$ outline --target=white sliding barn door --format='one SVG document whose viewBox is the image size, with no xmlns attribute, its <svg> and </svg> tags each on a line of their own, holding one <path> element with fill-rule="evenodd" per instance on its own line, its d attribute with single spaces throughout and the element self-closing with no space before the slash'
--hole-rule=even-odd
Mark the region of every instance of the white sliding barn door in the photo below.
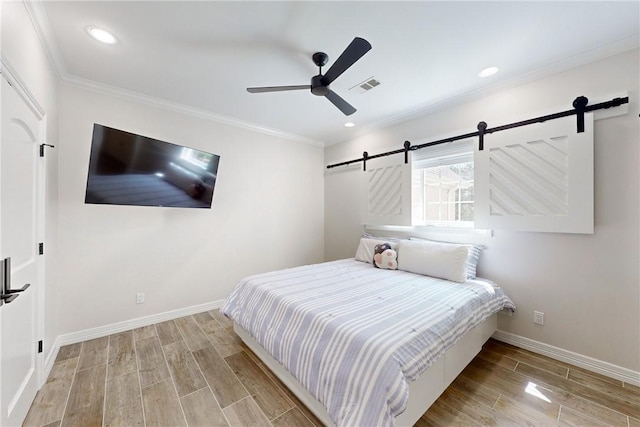
<svg viewBox="0 0 640 427">
<path fill-rule="evenodd" d="M 593 115 L 588 113 L 585 117 L 585 132 L 576 133 L 576 116 L 568 117 L 485 135 L 484 151 L 479 151 L 477 145 L 474 152 L 475 174 L 475 209 L 474 220 L 476 228 L 545 232 L 574 233 L 593 233 L 594 221 L 593 128 Z"/>
<path fill-rule="evenodd" d="M 411 153 L 409 153 L 409 161 L 405 165 L 403 153 L 366 161 L 365 181 L 366 193 L 363 209 L 363 224 L 370 225 L 411 225 Z"/>
</svg>

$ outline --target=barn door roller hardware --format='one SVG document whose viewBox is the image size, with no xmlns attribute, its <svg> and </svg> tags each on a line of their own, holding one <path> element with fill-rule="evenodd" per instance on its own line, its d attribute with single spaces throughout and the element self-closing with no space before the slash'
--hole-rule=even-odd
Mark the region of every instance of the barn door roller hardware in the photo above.
<svg viewBox="0 0 640 427">
<path fill-rule="evenodd" d="M 413 151 L 432 146 L 475 137 L 479 137 L 479 150 L 484 150 L 484 135 L 510 129 L 547 121 L 573 115 L 577 116 L 577 132 L 580 133 L 584 132 L 584 115 L 589 112 L 616 107 L 629 103 L 629 97 L 618 97 L 607 101 L 592 105 L 588 105 L 588 99 L 583 96 L 579 96 L 573 102 L 573 109 L 534 118 L 491 128 L 487 127 L 487 123 L 483 121 L 479 122 L 477 126 L 478 131 L 454 136 L 434 141 L 412 146 L 409 141 L 405 141 L 404 148 L 374 155 L 370 155 L 365 151 L 362 158 L 350 160 L 338 163 L 327 165 L 327 169 L 359 162 L 364 162 L 364 170 L 366 170 L 366 161 L 372 159 L 401 153 L 405 153 L 405 163 L 408 163 L 408 151 Z"/>
<path fill-rule="evenodd" d="M 363 170 L 366 171 L 366 160 L 382 157 L 394 154 L 403 153 L 405 154 L 405 163 L 408 163 L 408 152 L 417 149 L 417 148 L 411 146 L 411 143 L 408 141 L 404 141 L 404 148 L 402 149 L 392 151 L 375 155 L 369 155 L 367 151 L 363 152 L 363 158 L 349 161 L 333 165 L 328 165 L 327 168 L 330 168 L 338 166 L 344 165 L 361 161 L 363 162 Z"/>
</svg>

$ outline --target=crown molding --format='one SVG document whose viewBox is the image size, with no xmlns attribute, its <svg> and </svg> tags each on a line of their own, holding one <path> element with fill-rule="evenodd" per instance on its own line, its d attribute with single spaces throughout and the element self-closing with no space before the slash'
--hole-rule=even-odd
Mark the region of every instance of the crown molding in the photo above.
<svg viewBox="0 0 640 427">
<path fill-rule="evenodd" d="M 465 92 L 418 106 L 408 111 L 377 121 L 373 124 L 362 126 L 348 138 L 335 141 L 321 141 L 307 138 L 303 136 L 237 119 L 190 106 L 80 78 L 69 74 L 67 70 L 43 5 L 43 0 L 22 0 L 52 67 L 59 80 L 69 85 L 144 104 L 165 109 L 186 115 L 216 122 L 284 139 L 324 148 L 349 141 L 359 137 L 427 115 L 480 99 L 489 95 L 525 84 L 640 47 L 640 39 L 635 35 L 577 55 L 564 59 L 513 78 L 504 82 Z"/>
<path fill-rule="evenodd" d="M 487 96 L 539 80 L 566 71 L 636 49 L 640 48 L 640 38 L 635 35 L 580 54 L 575 55 L 515 77 L 506 81 L 478 89 L 471 90 L 460 94 L 423 105 L 409 111 L 380 120 L 373 125 L 360 127 L 354 137 L 360 137 L 379 130 L 407 122 L 411 120 L 452 108 L 470 102 L 479 100 Z M 347 142 L 355 138 L 351 137 L 345 140 L 330 144 L 326 146 Z"/>
<path fill-rule="evenodd" d="M 37 35 L 54 72 L 58 80 L 63 80 L 67 75 L 66 67 L 64 61 L 57 44 L 55 36 L 45 11 L 42 1 L 37 1 L 23 0 L 23 4 L 31 21 Z"/>
<path fill-rule="evenodd" d="M 162 99 L 92 81 L 74 76 L 68 73 L 61 53 L 55 41 L 55 36 L 43 6 L 43 1 L 22 0 L 37 35 L 58 80 L 71 86 L 89 90 L 118 98 L 136 102 L 155 107 L 161 108 L 189 116 L 216 122 L 280 138 L 319 147 L 326 146 L 324 142 L 303 137 L 299 135 L 259 125 L 182 104 L 172 102 Z"/>
<path fill-rule="evenodd" d="M 45 111 L 39 103 L 24 81 L 20 77 L 4 54 L 0 51 L 0 73 L 24 100 L 29 107 L 40 120 L 45 116 Z"/>
<path fill-rule="evenodd" d="M 295 134 L 275 129 L 262 126 L 230 117 L 218 114 L 205 110 L 155 97 L 142 94 L 138 92 L 128 90 L 115 87 L 89 80 L 73 76 L 68 76 L 62 80 L 64 84 L 75 87 L 96 92 L 113 97 L 143 104 L 148 106 L 160 108 L 193 117 L 216 122 L 288 140 L 319 147 L 326 146 L 323 142 L 306 138 Z"/>
</svg>

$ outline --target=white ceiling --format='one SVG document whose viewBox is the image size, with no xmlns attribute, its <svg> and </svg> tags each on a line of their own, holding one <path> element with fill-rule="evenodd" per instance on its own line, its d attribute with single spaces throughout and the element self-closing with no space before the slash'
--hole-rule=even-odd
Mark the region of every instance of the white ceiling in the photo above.
<svg viewBox="0 0 640 427">
<path fill-rule="evenodd" d="M 465 99 L 486 93 L 489 89 L 530 80 L 639 46 L 640 2 L 634 1 L 444 2 L 350 1 L 51 1 L 33 6 L 34 16 L 49 43 L 48 47 L 59 74 L 65 81 L 134 93 L 229 122 L 237 122 L 304 141 L 328 144 L 339 142 L 377 126 L 393 123 L 452 99 Z M 329 54 L 328 68 L 355 36 L 367 39 L 374 48 L 332 84 L 331 88 L 359 110 L 348 119 L 327 100 L 304 91 L 249 94 L 246 86 L 305 85 L 318 71 L 310 57 L 316 50 Z M 90 38 L 84 29 L 90 25 L 101 27 L 115 34 L 119 43 L 105 46 Z M 372 76 L 382 84 L 369 92 L 359 93 L 349 89 Z M 481 69 L 496 65 L 501 71 L 495 76 L 483 79 L 477 76 Z M 342 124 L 352 120 L 357 126 L 347 129 Z"/>
</svg>

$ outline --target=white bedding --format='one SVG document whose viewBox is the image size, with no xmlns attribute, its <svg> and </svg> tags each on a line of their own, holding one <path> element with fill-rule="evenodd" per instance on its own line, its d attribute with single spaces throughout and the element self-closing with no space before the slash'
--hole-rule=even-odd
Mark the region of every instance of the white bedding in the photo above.
<svg viewBox="0 0 640 427">
<path fill-rule="evenodd" d="M 408 399 L 408 383 L 414 380 L 468 331 L 490 315 L 502 309 L 515 310 L 513 304 L 496 284 L 481 280 L 469 280 L 462 284 L 401 271 L 379 270 L 369 264 L 348 259 L 326 263 L 283 270 L 249 277 L 237 284 L 222 308 L 222 312 L 236 322 L 296 378 L 313 396 L 325 406 L 332 420 L 339 426 L 394 425 L 394 418 L 403 411 Z"/>
</svg>

